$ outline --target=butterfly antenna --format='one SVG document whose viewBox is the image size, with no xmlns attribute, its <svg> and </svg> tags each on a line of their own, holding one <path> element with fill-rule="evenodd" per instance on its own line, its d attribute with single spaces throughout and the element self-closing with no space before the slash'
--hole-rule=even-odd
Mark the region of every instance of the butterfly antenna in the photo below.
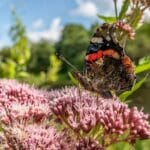
<svg viewBox="0 0 150 150">
<path fill-rule="evenodd" d="M 115 11 L 116 20 L 118 20 L 118 15 L 117 4 L 117 0 L 112 0 L 114 1 L 114 5 Z"/>
<path fill-rule="evenodd" d="M 79 71 L 76 67 L 69 62 L 64 56 L 57 53 L 56 52 L 56 56 L 61 60 L 67 64 L 73 69 L 76 71 Z"/>
</svg>

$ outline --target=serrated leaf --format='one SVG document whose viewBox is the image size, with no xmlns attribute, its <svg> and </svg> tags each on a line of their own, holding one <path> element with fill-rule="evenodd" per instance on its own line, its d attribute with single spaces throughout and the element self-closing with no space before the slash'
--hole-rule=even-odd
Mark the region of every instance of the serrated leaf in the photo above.
<svg viewBox="0 0 150 150">
<path fill-rule="evenodd" d="M 141 87 L 146 80 L 148 76 L 148 73 L 143 79 L 135 84 L 133 88 L 129 91 L 123 92 L 125 93 L 120 94 L 119 99 L 120 97 L 121 101 L 124 101 L 131 95 Z"/>
<path fill-rule="evenodd" d="M 68 72 L 68 74 L 72 82 L 76 85 L 78 85 L 78 82 L 74 77 L 71 72 Z"/>
<path fill-rule="evenodd" d="M 98 17 L 102 20 L 107 23 L 112 23 L 116 22 L 116 17 L 112 16 L 108 16 L 98 15 Z"/>
<path fill-rule="evenodd" d="M 121 10 L 119 14 L 119 18 L 120 20 L 124 18 L 130 4 L 130 0 L 124 0 L 123 5 L 122 4 Z"/>
</svg>

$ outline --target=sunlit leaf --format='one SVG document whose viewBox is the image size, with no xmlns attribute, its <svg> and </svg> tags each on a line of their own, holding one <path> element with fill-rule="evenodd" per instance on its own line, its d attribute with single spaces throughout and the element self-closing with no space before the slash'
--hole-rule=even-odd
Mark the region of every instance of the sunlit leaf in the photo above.
<svg viewBox="0 0 150 150">
<path fill-rule="evenodd" d="M 58 73 L 61 67 L 61 63 L 62 64 L 60 60 L 59 60 L 55 54 L 51 54 L 49 57 L 50 66 L 49 67 L 47 72 L 47 76 L 45 77 L 47 77 L 47 81 L 52 82 L 56 82 L 58 79 Z"/>
<path fill-rule="evenodd" d="M 150 57 L 148 56 L 149 57 L 145 57 L 139 60 L 139 64 L 140 65 L 136 66 L 135 72 L 136 74 L 146 71 L 150 70 Z"/>
<path fill-rule="evenodd" d="M 147 64 L 139 65 L 136 67 L 135 72 L 136 74 L 146 71 L 150 70 L 150 63 Z"/>
<path fill-rule="evenodd" d="M 146 56 L 148 57 L 144 57 L 139 60 L 139 65 L 146 64 L 150 63 L 150 56 Z"/>
<path fill-rule="evenodd" d="M 136 83 L 130 91 L 127 91 L 121 94 L 120 93 L 119 99 L 120 97 L 121 101 L 124 101 L 131 95 L 141 87 L 146 80 L 148 76 L 148 73 L 142 80 Z"/>
<path fill-rule="evenodd" d="M 124 18 L 130 4 L 130 0 L 124 0 L 121 10 L 119 14 L 119 19 L 123 19 Z"/>
<path fill-rule="evenodd" d="M 102 20 L 107 23 L 112 23 L 116 22 L 116 17 L 111 16 L 107 16 L 99 15 L 97 16 Z"/>
</svg>

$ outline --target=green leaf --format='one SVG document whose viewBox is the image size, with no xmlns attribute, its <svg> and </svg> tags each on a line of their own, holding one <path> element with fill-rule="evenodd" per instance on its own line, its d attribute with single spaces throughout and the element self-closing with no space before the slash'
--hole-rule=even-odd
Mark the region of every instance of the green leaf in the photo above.
<svg viewBox="0 0 150 150">
<path fill-rule="evenodd" d="M 146 139 L 148 140 L 137 140 L 135 144 L 135 149 L 138 150 L 149 150 L 150 146 L 150 139 Z"/>
<path fill-rule="evenodd" d="M 139 65 L 150 63 L 150 56 L 147 56 L 142 58 L 139 60 Z"/>
<path fill-rule="evenodd" d="M 136 74 L 146 71 L 150 70 L 150 63 L 147 64 L 139 65 L 135 68 L 135 72 Z"/>
<path fill-rule="evenodd" d="M 146 80 L 148 76 L 148 73 L 142 80 L 136 83 L 130 91 L 122 92 L 124 93 L 120 94 L 119 99 L 120 97 L 121 101 L 124 101 L 137 90 L 141 87 Z"/>
<path fill-rule="evenodd" d="M 135 72 L 136 74 L 146 71 L 150 70 L 150 56 L 146 56 L 148 57 L 141 58 L 139 61 L 139 65 L 137 67 L 136 65 Z"/>
<path fill-rule="evenodd" d="M 121 10 L 119 14 L 119 18 L 120 20 L 124 18 L 130 4 L 130 0 L 124 0 L 123 5 L 122 4 Z"/>
<path fill-rule="evenodd" d="M 118 142 L 114 143 L 109 146 L 108 146 L 107 150 L 134 150 L 131 144 L 130 144 L 126 142 L 121 141 L 123 142 Z"/>
<path fill-rule="evenodd" d="M 72 82 L 76 85 L 78 85 L 78 82 L 74 77 L 71 72 L 68 72 L 68 74 Z"/>
<path fill-rule="evenodd" d="M 116 17 L 111 16 L 107 16 L 99 15 L 97 16 L 102 20 L 107 23 L 112 23 L 116 22 Z"/>
</svg>

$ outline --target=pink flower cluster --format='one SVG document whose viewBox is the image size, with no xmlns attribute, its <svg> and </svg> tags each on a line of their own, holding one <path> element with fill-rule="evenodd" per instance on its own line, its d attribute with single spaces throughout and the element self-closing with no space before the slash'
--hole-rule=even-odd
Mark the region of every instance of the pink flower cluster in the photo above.
<svg viewBox="0 0 150 150">
<path fill-rule="evenodd" d="M 99 97 L 95 96 L 88 92 L 87 91 L 78 89 L 78 88 L 73 87 L 71 88 L 66 88 L 61 90 L 51 91 L 51 108 L 57 117 L 68 122 L 66 123 L 75 131 L 79 133 L 81 130 L 86 133 L 88 133 L 94 128 L 99 125 L 104 127 L 104 135 L 108 134 L 109 135 L 114 134 L 118 135 L 118 136 L 123 134 L 128 133 L 128 136 L 126 138 L 127 141 L 132 142 L 137 139 L 143 139 L 150 138 L 150 126 L 147 120 L 148 119 L 148 115 L 144 114 L 142 111 L 138 111 L 136 107 L 131 108 L 131 109 L 125 104 L 118 101 L 118 99 L 106 99 Z"/>
<path fill-rule="evenodd" d="M 5 129 L 5 143 L 3 143 L 3 148 L 6 149 L 12 149 L 31 150 L 35 150 L 39 149 L 46 150 L 69 150 L 73 148 L 72 145 L 74 145 L 70 139 L 70 138 L 65 135 L 65 133 L 57 133 L 55 129 L 52 127 L 47 127 L 43 125 L 31 124 L 33 125 L 22 126 L 24 125 L 13 126 L 13 129 L 12 127 Z"/>
<path fill-rule="evenodd" d="M 39 122 L 41 121 L 50 115 L 50 111 L 48 103 L 48 95 L 46 92 L 38 90 L 26 84 L 21 84 L 14 80 L 0 80 L 0 121 L 4 122 L 6 124 L 13 123 L 11 122 L 18 121 L 29 121 L 33 120 L 37 122 Z"/>
<path fill-rule="evenodd" d="M 116 27 L 126 33 L 128 34 L 126 35 L 128 35 L 130 39 L 134 39 L 135 35 L 135 31 L 134 30 L 130 25 L 123 22 L 124 21 L 119 21 L 115 24 L 116 26 Z"/>
<path fill-rule="evenodd" d="M 8 80 L 0 80 L 0 118 L 2 131 L 0 134 L 0 148 L 5 149 L 13 149 L 34 150 L 38 149 L 51 150 L 80 150 L 84 149 L 89 150 L 104 150 L 107 146 L 119 141 L 119 140 L 122 135 L 126 135 L 122 141 L 126 141 L 133 144 L 137 139 L 146 139 L 150 138 L 150 125 L 148 122 L 148 115 L 144 114 L 142 110 L 138 112 L 137 107 L 129 108 L 128 105 L 120 102 L 116 99 L 105 99 L 85 90 L 79 88 L 73 87 L 47 92 L 35 89 L 25 84 L 20 84 L 16 81 Z"/>
<path fill-rule="evenodd" d="M 100 147 L 100 146 L 95 140 L 88 138 L 90 139 L 86 139 L 84 138 L 80 140 L 76 145 L 76 150 L 105 150 L 105 148 Z"/>
</svg>

